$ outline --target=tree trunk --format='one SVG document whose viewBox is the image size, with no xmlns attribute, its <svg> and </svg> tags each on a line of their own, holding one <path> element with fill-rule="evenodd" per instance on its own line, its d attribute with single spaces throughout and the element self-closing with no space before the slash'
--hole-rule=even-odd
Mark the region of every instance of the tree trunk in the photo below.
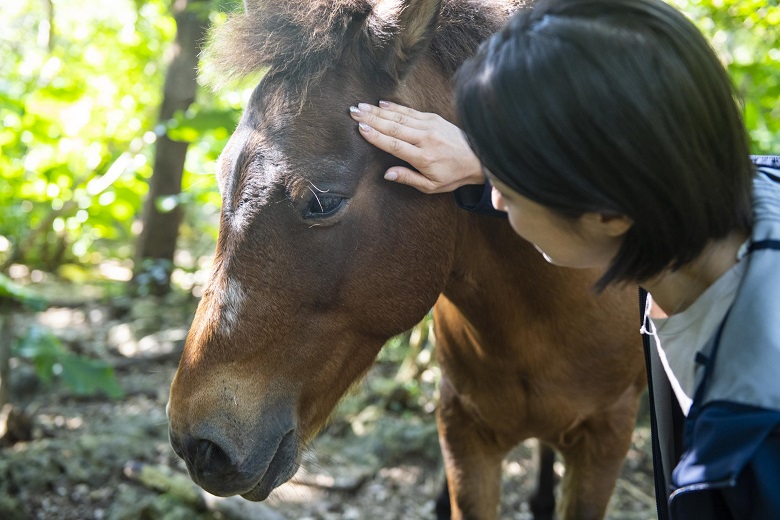
<svg viewBox="0 0 780 520">
<path fill-rule="evenodd" d="M 11 348 L 12 344 L 11 339 L 11 322 L 10 311 L 6 315 L 7 308 L 0 310 L 0 411 L 5 405 L 10 402 L 10 389 L 9 384 L 10 366 Z M 1 302 L 0 306 L 4 306 Z"/>
<path fill-rule="evenodd" d="M 178 199 L 180 193 L 185 159 L 189 143 L 173 141 L 166 134 L 157 138 L 153 171 L 143 213 L 143 227 L 137 243 L 133 281 L 137 290 L 157 294 L 167 293 L 170 289 L 170 279 L 179 227 L 183 214 Z M 197 87 L 196 76 L 198 57 L 207 29 L 209 0 L 174 0 L 173 11 L 177 27 L 177 33 L 164 85 L 163 99 L 159 115 L 160 124 L 164 124 L 172 118 L 177 111 L 186 111 L 195 99 Z"/>
</svg>

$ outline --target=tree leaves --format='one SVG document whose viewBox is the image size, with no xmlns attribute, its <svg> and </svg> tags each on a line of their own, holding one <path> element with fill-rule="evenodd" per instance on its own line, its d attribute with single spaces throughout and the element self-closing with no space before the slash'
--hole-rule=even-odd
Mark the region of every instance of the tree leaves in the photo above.
<svg viewBox="0 0 780 520">
<path fill-rule="evenodd" d="M 691 17 L 711 42 L 726 66 L 743 100 L 745 122 L 750 132 L 754 154 L 780 154 L 780 105 L 777 101 L 780 97 L 780 6 L 777 1 L 755 0 L 672 0 L 675 4 Z"/>
</svg>

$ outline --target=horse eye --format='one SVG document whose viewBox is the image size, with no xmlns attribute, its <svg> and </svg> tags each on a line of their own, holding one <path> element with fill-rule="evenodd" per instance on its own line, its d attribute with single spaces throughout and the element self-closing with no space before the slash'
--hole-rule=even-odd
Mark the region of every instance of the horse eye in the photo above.
<svg viewBox="0 0 780 520">
<path fill-rule="evenodd" d="M 313 196 L 309 203 L 305 217 L 308 218 L 321 218 L 333 215 L 341 209 L 347 198 L 332 195 L 322 194 L 318 194 Z"/>
</svg>

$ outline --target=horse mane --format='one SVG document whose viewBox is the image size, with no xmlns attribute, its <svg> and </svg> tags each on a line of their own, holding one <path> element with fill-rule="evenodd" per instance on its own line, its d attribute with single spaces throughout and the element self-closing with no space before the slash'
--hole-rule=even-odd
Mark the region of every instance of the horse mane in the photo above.
<svg viewBox="0 0 780 520">
<path fill-rule="evenodd" d="M 204 67 L 201 72 L 209 83 L 217 89 L 265 69 L 309 83 L 340 61 L 345 54 L 356 47 L 352 44 L 356 38 L 366 38 L 368 44 L 361 48 L 361 56 L 351 56 L 356 62 L 369 63 L 382 70 L 381 55 L 399 33 L 398 8 L 376 0 L 247 0 L 245 12 L 231 14 L 225 23 L 211 31 L 203 56 Z M 525 3 L 521 0 L 443 0 L 435 32 L 430 45 L 430 54 L 437 65 L 450 76 L 475 51 L 480 42 L 497 30 L 512 10 Z"/>
</svg>

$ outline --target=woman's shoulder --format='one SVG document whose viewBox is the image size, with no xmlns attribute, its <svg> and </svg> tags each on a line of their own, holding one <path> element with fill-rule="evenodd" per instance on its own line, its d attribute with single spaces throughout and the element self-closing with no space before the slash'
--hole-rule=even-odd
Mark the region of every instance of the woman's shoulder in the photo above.
<svg viewBox="0 0 780 520">
<path fill-rule="evenodd" d="M 772 169 L 780 169 L 780 155 L 754 155 L 750 157 L 752 161 L 758 168 L 765 167 Z"/>
<path fill-rule="evenodd" d="M 771 180 L 773 180 L 780 183 L 780 156 L 776 155 L 756 155 L 751 156 L 751 160 L 758 170 Z"/>
<path fill-rule="evenodd" d="M 752 156 L 751 159 L 756 167 L 757 173 L 753 183 L 753 196 L 754 218 L 762 217 L 771 218 L 775 221 L 780 220 L 780 156 L 763 155 L 761 156 Z"/>
</svg>

